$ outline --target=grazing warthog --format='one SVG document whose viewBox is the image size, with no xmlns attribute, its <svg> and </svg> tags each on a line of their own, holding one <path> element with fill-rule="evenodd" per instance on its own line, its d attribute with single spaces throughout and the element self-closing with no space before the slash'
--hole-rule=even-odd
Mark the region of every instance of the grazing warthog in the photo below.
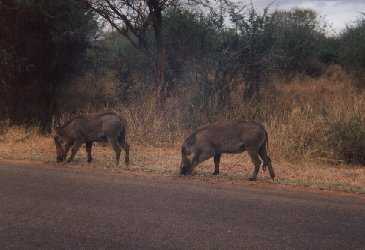
<svg viewBox="0 0 365 250">
<path fill-rule="evenodd" d="M 104 142 L 109 141 L 111 144 L 116 154 L 116 161 L 118 166 L 122 147 L 125 151 L 125 163 L 129 165 L 129 146 L 126 140 L 126 133 L 127 121 L 111 111 L 107 113 L 101 113 L 78 116 L 69 121 L 62 126 L 55 128 L 55 132 L 54 139 L 56 147 L 57 158 L 57 162 L 61 162 L 66 159 L 68 151 L 71 149 L 71 155 L 67 161 L 67 162 L 71 162 L 74 158 L 77 152 L 83 143 L 85 143 L 88 160 L 88 163 L 92 161 L 91 151 L 93 142 Z"/>
<path fill-rule="evenodd" d="M 274 180 L 275 174 L 269 157 L 267 153 L 268 137 L 267 133 L 263 125 L 255 122 L 237 122 L 220 122 L 204 126 L 199 128 L 186 139 L 181 148 L 182 157 L 180 169 L 182 175 L 190 175 L 195 167 L 200 163 L 214 156 L 215 170 L 213 174 L 218 176 L 219 172 L 219 165 L 221 156 L 223 153 L 234 154 L 243 152 L 247 150 L 255 166 L 254 172 L 248 180 L 255 181 L 262 162 L 264 172 L 268 166 L 268 168 L 272 179 Z"/>
</svg>

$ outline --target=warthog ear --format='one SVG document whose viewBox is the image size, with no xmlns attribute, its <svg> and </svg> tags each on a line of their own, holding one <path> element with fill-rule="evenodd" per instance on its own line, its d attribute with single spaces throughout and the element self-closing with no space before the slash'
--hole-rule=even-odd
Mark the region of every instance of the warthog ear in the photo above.
<svg viewBox="0 0 365 250">
<path fill-rule="evenodd" d="M 53 136 L 62 136 L 62 128 L 60 127 L 55 127 L 52 133 Z"/>
<path fill-rule="evenodd" d="M 185 148 L 182 149 L 182 154 L 183 158 L 184 158 L 190 161 L 190 163 L 193 157 L 193 155 L 191 151 Z"/>
</svg>

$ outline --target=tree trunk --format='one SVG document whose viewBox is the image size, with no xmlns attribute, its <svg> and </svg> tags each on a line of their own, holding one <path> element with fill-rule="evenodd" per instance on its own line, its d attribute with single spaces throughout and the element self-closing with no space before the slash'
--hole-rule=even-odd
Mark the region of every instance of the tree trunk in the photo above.
<svg viewBox="0 0 365 250">
<path fill-rule="evenodd" d="M 153 25 L 156 43 L 155 52 L 156 57 L 155 62 L 155 84 L 157 92 L 157 101 L 160 107 L 163 104 L 167 96 L 167 90 L 165 82 L 165 51 L 163 42 L 162 31 L 162 10 L 159 5 L 159 1 L 152 1 L 150 8 L 153 14 Z"/>
<path fill-rule="evenodd" d="M 42 106 L 43 106 L 42 110 L 39 114 L 40 127 L 40 131 L 45 134 L 51 133 L 52 131 L 52 122 L 55 109 L 55 95 L 54 84 L 50 83 L 43 96 L 43 101 Z"/>
<path fill-rule="evenodd" d="M 167 87 L 165 81 L 165 53 L 164 49 L 160 49 L 162 50 L 158 52 L 159 54 L 156 63 L 156 76 L 157 96 L 157 100 L 159 104 L 163 104 L 167 97 Z"/>
</svg>

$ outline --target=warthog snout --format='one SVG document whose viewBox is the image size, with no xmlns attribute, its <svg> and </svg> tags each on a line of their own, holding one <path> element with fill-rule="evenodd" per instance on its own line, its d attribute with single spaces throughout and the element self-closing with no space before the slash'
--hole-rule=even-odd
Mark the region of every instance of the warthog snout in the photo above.
<svg viewBox="0 0 365 250">
<path fill-rule="evenodd" d="M 189 167 L 183 166 L 182 168 L 181 166 L 180 173 L 182 175 L 191 175 L 192 173 L 191 169 Z"/>
<path fill-rule="evenodd" d="M 54 139 L 56 146 L 56 160 L 58 163 L 64 161 L 64 150 L 61 142 L 58 136 L 55 136 Z"/>
<path fill-rule="evenodd" d="M 192 174 L 192 170 L 191 165 L 186 162 L 182 161 L 180 165 L 180 175 L 190 175 Z"/>
<path fill-rule="evenodd" d="M 57 162 L 59 163 L 64 161 L 64 157 L 62 156 L 57 156 L 56 161 Z"/>
<path fill-rule="evenodd" d="M 64 150 L 62 149 L 58 150 L 57 151 L 56 162 L 62 162 L 66 159 L 65 158 Z"/>
</svg>

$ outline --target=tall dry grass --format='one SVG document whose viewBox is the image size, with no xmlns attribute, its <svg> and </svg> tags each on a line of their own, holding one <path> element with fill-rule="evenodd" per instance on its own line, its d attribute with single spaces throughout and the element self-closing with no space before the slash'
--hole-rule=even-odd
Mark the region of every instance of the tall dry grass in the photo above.
<svg viewBox="0 0 365 250">
<path fill-rule="evenodd" d="M 268 129 L 270 132 L 272 144 L 276 157 L 291 160 L 303 159 L 304 160 L 323 160 L 331 162 L 340 162 L 347 159 L 342 159 L 336 147 L 336 143 L 342 143 L 340 134 L 336 139 L 333 134 L 335 127 L 339 124 L 343 124 L 344 131 L 354 132 L 351 138 L 346 138 L 356 144 L 356 133 L 359 131 L 352 131 L 351 123 L 355 120 L 359 120 L 363 127 L 365 127 L 365 93 L 353 87 L 351 77 L 338 68 L 330 68 L 324 76 L 318 79 L 306 78 L 300 78 L 288 83 L 276 85 L 276 90 L 279 94 L 274 101 L 266 104 L 266 108 L 271 115 L 266 121 Z M 353 150 L 359 150 L 356 146 L 355 144 Z"/>
<path fill-rule="evenodd" d="M 130 130 L 133 141 L 157 146 L 166 145 L 178 145 L 188 133 L 192 132 L 192 127 L 220 120 L 257 120 L 264 123 L 269 133 L 270 149 L 273 158 L 292 162 L 301 161 L 317 161 L 333 163 L 341 163 L 346 160 L 343 155 L 339 155 L 340 148 L 336 147 L 336 136 L 335 131 L 338 126 L 342 124 L 344 130 L 352 132 L 353 127 L 349 127 L 355 119 L 365 128 L 365 93 L 353 86 L 351 77 L 339 67 L 333 66 L 320 78 L 312 78 L 304 76 L 285 82 L 274 82 L 264 90 L 259 99 L 254 102 L 243 102 L 241 95 L 242 86 L 238 84 L 231 90 L 231 108 L 222 109 L 218 108 L 204 109 L 198 106 L 192 106 L 191 101 L 192 92 L 186 89 L 168 99 L 163 112 L 158 109 L 153 95 L 144 98 L 144 102 L 131 105 L 127 107 L 121 107 L 113 108 L 125 116 L 129 122 Z M 338 137 L 339 144 L 343 138 Z M 356 138 L 346 138 L 350 140 L 356 140 Z M 357 147 L 353 150 L 362 150 Z M 359 136 L 354 133 L 353 137 Z"/>
</svg>

